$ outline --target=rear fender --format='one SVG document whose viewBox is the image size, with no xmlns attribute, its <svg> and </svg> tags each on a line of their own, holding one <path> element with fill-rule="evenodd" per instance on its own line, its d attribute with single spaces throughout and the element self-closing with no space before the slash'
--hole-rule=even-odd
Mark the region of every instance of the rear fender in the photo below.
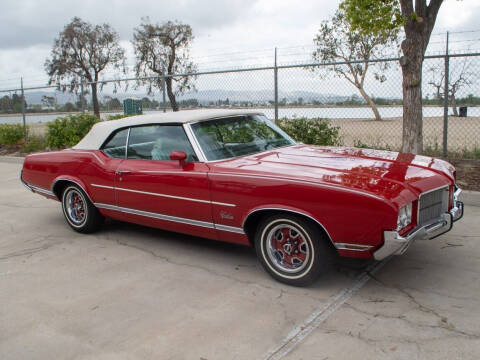
<svg viewBox="0 0 480 360">
<path fill-rule="evenodd" d="M 61 193 L 60 195 L 59 190 L 62 185 L 62 184 L 70 182 L 75 184 L 80 187 L 87 196 L 92 203 L 94 203 L 86 185 L 83 181 L 76 177 L 67 175 L 63 175 L 54 179 L 54 180 L 51 187 L 51 191 L 56 195 L 58 200 L 62 199 L 61 198 Z"/>
</svg>

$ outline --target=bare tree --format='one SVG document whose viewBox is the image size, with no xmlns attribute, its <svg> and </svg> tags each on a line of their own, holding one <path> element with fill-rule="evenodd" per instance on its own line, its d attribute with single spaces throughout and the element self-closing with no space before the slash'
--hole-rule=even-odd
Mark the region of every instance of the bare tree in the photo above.
<svg viewBox="0 0 480 360">
<path fill-rule="evenodd" d="M 139 85 L 148 85 L 148 91 L 151 95 L 153 87 L 162 88 L 162 77 L 165 77 L 166 89 L 173 111 L 179 111 L 176 96 L 194 88 L 193 81 L 195 77 L 193 75 L 177 76 L 172 76 L 175 74 L 190 74 L 196 71 L 196 67 L 190 59 L 189 48 L 193 38 L 191 26 L 182 23 L 169 21 L 162 24 L 151 24 L 148 17 L 142 18 L 142 22 L 139 27 L 134 29 L 134 37 L 133 44 L 136 56 L 136 64 L 135 68 L 137 77 L 144 78 L 137 81 Z M 147 79 L 144 77 L 151 77 Z"/>
<path fill-rule="evenodd" d="M 94 114 L 100 118 L 100 112 L 97 92 L 100 73 L 108 67 L 125 72 L 125 59 L 124 50 L 120 47 L 118 34 L 108 24 L 98 25 L 93 25 L 82 20 L 76 16 L 67 24 L 54 43 L 50 58 L 45 61 L 45 68 L 50 78 L 49 84 L 56 83 L 61 90 L 66 91 L 76 92 L 83 82 L 90 82 Z"/>
<path fill-rule="evenodd" d="M 458 113 L 456 103 L 456 96 L 458 91 L 465 86 L 472 85 L 472 80 L 476 74 L 470 70 L 471 63 L 467 63 L 467 57 L 465 57 L 462 65 L 459 71 L 454 72 L 449 74 L 448 99 L 453 112 L 453 116 L 458 116 Z M 428 84 L 432 85 L 435 89 L 435 97 L 438 99 L 444 99 L 445 93 L 445 71 L 441 72 L 438 78 L 436 77 L 438 71 L 433 66 L 430 70 L 432 74 L 432 78 Z"/>
<path fill-rule="evenodd" d="M 383 73 L 388 68 L 388 63 L 384 62 L 370 63 L 367 60 L 377 59 L 383 56 L 386 48 L 395 44 L 397 39 L 398 31 L 394 29 L 386 33 L 375 35 L 367 35 L 363 34 L 359 31 L 351 31 L 350 25 L 346 20 L 345 16 L 342 10 L 338 10 L 330 20 L 322 22 L 318 33 L 314 40 L 314 42 L 317 48 L 312 55 L 314 59 L 321 62 L 345 62 L 344 64 L 329 66 L 327 71 L 333 72 L 337 76 L 345 79 L 358 89 L 359 93 L 372 110 L 376 120 L 381 120 L 381 118 L 376 105 L 372 99 L 365 90 L 365 80 L 369 68 L 374 67 L 376 71 L 374 75 L 376 80 L 382 82 L 387 79 Z M 365 62 L 359 63 L 349 63 L 356 60 L 365 60 Z"/>
</svg>

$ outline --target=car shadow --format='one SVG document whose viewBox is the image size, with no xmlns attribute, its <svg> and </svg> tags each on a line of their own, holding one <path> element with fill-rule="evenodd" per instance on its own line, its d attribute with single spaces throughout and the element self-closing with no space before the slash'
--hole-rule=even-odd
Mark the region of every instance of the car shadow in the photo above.
<svg viewBox="0 0 480 360">
<path fill-rule="evenodd" d="M 217 261 L 232 268 L 240 273 L 253 271 L 267 278 L 270 278 L 257 260 L 254 247 L 192 236 L 115 220 L 107 219 L 102 229 L 97 235 L 116 241 L 122 245 L 129 246 L 152 253 L 165 255 L 167 257 L 172 253 L 186 254 L 184 261 L 191 261 L 198 265 L 207 266 L 215 266 L 212 261 Z M 359 259 L 347 259 L 337 257 L 329 272 L 321 276 L 321 280 L 315 282 L 309 288 L 323 288 L 339 281 L 357 278 L 372 262 Z M 188 258 L 192 253 L 195 258 Z"/>
</svg>

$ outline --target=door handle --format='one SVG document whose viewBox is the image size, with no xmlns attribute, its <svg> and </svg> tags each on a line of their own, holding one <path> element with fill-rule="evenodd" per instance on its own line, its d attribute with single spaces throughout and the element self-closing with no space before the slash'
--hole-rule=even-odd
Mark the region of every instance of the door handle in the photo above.
<svg viewBox="0 0 480 360">
<path fill-rule="evenodd" d="M 116 170 L 116 174 L 120 175 L 125 174 L 131 173 L 131 171 L 127 170 Z"/>
</svg>

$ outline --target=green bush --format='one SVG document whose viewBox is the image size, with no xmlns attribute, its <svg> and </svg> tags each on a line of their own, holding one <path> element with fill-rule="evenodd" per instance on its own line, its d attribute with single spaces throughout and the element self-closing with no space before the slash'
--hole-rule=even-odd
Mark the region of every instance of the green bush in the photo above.
<svg viewBox="0 0 480 360">
<path fill-rule="evenodd" d="M 137 116 L 133 114 L 117 114 L 115 115 L 109 115 L 107 118 L 107 120 L 115 120 L 124 118 L 133 116 Z"/>
<path fill-rule="evenodd" d="M 364 141 L 357 139 L 354 140 L 354 144 L 353 146 L 357 148 L 362 148 L 378 150 L 397 151 L 393 149 L 389 146 L 390 145 L 380 143 L 376 142 L 378 143 L 368 144 L 362 142 Z"/>
<path fill-rule="evenodd" d="M 50 148 L 60 149 L 70 147 L 76 144 L 87 134 L 94 124 L 100 121 L 96 116 L 88 114 L 78 114 L 76 115 L 70 115 L 66 117 L 60 117 L 47 124 L 46 143 Z"/>
<path fill-rule="evenodd" d="M 33 134 L 28 136 L 26 140 L 21 149 L 22 153 L 30 153 L 39 151 L 47 149 L 46 148 L 46 142 L 44 137 L 39 135 L 38 135 Z"/>
<path fill-rule="evenodd" d="M 25 138 L 27 130 L 23 126 L 19 124 L 0 124 L 0 145 L 12 145 L 16 144 Z"/>
<path fill-rule="evenodd" d="M 331 126 L 329 119 L 317 118 L 310 119 L 304 118 L 281 118 L 276 123 L 278 126 L 295 140 L 306 144 L 319 145 L 341 145 L 341 139 L 339 135 L 339 127 Z"/>
</svg>

